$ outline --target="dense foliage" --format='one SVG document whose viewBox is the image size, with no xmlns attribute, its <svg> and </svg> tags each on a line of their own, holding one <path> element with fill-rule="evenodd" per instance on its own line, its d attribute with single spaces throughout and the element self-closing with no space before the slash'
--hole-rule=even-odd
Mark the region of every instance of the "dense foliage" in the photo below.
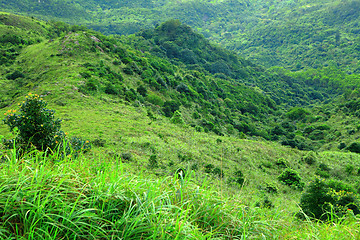
<svg viewBox="0 0 360 240">
<path fill-rule="evenodd" d="M 5 143 L 8 147 L 20 149 L 24 150 L 34 148 L 40 150 L 54 150 L 56 146 L 58 146 L 63 139 L 65 135 L 60 129 L 61 127 L 61 120 L 54 117 L 54 111 L 46 108 L 47 103 L 38 95 L 30 93 L 26 98 L 26 100 L 21 103 L 19 113 L 15 110 L 9 110 L 5 115 L 4 123 L 8 125 L 11 131 L 16 133 L 15 139 L 6 141 Z"/>
<path fill-rule="evenodd" d="M 255 62 L 267 66 L 282 66 L 294 70 L 299 70 L 305 68 L 320 68 L 328 66 L 336 67 L 340 66 L 352 73 L 358 72 L 359 34 L 360 34 L 358 22 L 360 4 L 357 0 L 345 1 L 338 0 L 334 1 L 327 0 L 315 1 L 304 0 L 300 1 L 289 0 L 281 1 L 257 0 L 253 1 L 241 0 L 209 1 L 211 0 L 181 1 L 168 1 L 158 0 L 149 2 L 141 0 L 131 1 L 86 1 L 82 0 L 72 1 L 17 1 L 0 1 L 0 8 L 42 17 L 46 19 L 58 18 L 71 23 L 81 23 L 107 34 L 130 34 L 156 26 L 162 22 L 175 18 L 189 25 L 213 41 L 220 43 L 227 48 L 238 52 Z"/>
</svg>

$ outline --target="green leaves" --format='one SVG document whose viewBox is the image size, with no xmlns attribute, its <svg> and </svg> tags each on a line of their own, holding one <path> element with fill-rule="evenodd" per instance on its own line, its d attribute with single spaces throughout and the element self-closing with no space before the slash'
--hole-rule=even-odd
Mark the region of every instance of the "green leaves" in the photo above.
<svg viewBox="0 0 360 240">
<path fill-rule="evenodd" d="M 9 110 L 5 115 L 4 123 L 8 125 L 11 131 L 17 130 L 15 140 L 17 146 L 24 150 L 33 147 L 39 150 L 54 149 L 55 147 L 65 135 L 60 129 L 61 125 L 61 120 L 55 119 L 54 115 L 55 111 L 45 108 L 47 104 L 39 95 L 30 93 L 27 97 L 25 101 L 18 105 L 21 107 L 17 114 L 17 110 Z M 13 141 L 7 143 L 8 147 L 12 147 Z"/>
</svg>

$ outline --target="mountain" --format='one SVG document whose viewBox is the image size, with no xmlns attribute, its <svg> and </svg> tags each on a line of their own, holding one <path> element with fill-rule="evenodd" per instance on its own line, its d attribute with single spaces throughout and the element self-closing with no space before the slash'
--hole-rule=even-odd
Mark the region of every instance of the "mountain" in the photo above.
<svg viewBox="0 0 360 240">
<path fill-rule="evenodd" d="M 211 42 L 187 25 L 173 19 L 129 36 L 107 36 L 85 27 L 56 21 L 44 21 L 7 13 L 0 13 L 1 54 L 0 83 L 0 111 L 13 114 L 30 93 L 39 95 L 62 121 L 63 134 L 91 143 L 92 148 L 89 152 L 76 156 L 60 149 L 52 153 L 33 150 L 27 154 L 8 149 L 0 143 L 0 237 L 6 239 L 26 238 L 33 239 L 65 238 L 77 239 L 151 238 L 158 239 L 216 239 L 266 238 L 287 239 L 290 235 L 302 239 L 311 238 L 328 239 L 330 233 L 333 239 L 358 239 L 358 177 L 360 165 L 358 142 L 360 132 L 358 75 L 332 68 L 312 69 L 296 72 L 277 67 L 267 69 Z M 0 139 L 14 138 L 17 132 L 10 133 L 6 124 L 0 124 Z M 324 220 L 328 217 L 330 222 L 310 221 L 312 217 Z M 309 217 L 308 221 L 298 221 L 302 218 Z M 185 179 L 178 175 L 185 172 Z"/>
<path fill-rule="evenodd" d="M 2 60 L 3 67 L 1 86 L 3 93 L 0 100 L 3 107 L 12 102 L 14 97 L 22 95 L 31 89 L 40 88 L 58 91 L 58 87 L 50 86 L 65 81 L 62 72 L 66 72 L 67 80 L 79 93 L 87 95 L 105 95 L 150 106 L 151 111 L 159 112 L 171 118 L 177 109 L 182 113 L 185 123 L 201 131 L 211 131 L 221 135 L 228 134 L 236 136 L 257 136 L 271 140 L 278 140 L 284 144 L 303 149 L 319 149 L 325 145 L 324 139 L 334 148 L 342 141 L 338 132 L 350 126 L 341 125 L 330 129 L 333 134 L 327 134 L 328 127 L 318 130 L 318 125 L 327 124 L 333 113 L 327 111 L 328 107 L 311 113 L 301 108 L 337 97 L 342 98 L 344 113 L 350 111 L 355 119 L 357 114 L 354 107 L 348 109 L 349 101 L 356 101 L 357 75 L 335 74 L 330 69 L 315 73 L 292 73 L 279 69 L 266 70 L 238 56 L 234 53 L 213 44 L 187 26 L 176 20 L 171 20 L 152 30 L 146 30 L 128 37 L 106 36 L 79 26 L 72 26 L 57 22 L 47 23 L 7 14 L 2 14 L 3 23 L 1 27 L 3 33 Z M 356 134 L 347 140 L 348 145 L 358 135 Z M 347 92 L 350 86 L 354 89 L 353 93 Z M 26 29 L 34 26 L 32 32 Z M 356 120 L 353 125 L 356 130 Z M 306 128 L 310 126 L 312 130 Z"/>
<path fill-rule="evenodd" d="M 21 1 L 0 1 L 1 9 L 47 19 L 58 19 L 70 23 L 74 23 L 88 26 L 105 34 L 120 34 L 125 35 L 132 34 L 145 29 L 150 29 L 159 24 L 170 19 L 177 19 L 195 29 L 212 41 L 219 43 L 228 49 L 233 50 L 255 63 L 268 67 L 273 66 L 280 66 L 293 70 L 328 67 L 340 67 L 348 73 L 358 73 L 359 37 L 358 19 L 360 2 L 358 0 L 346 1 L 337 0 L 305 1 L 296 1 L 290 0 L 278 1 L 258 0 L 254 1 L 238 0 L 214 1 L 204 0 L 198 1 L 124 1 L 120 3 L 116 1 L 61 1 L 51 0 L 37 1 L 33 0 Z"/>
</svg>

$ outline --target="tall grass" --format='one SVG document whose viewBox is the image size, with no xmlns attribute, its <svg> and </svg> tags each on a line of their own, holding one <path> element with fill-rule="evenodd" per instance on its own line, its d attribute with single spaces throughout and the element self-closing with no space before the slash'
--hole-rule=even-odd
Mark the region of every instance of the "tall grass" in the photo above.
<svg viewBox="0 0 360 240">
<path fill-rule="evenodd" d="M 230 207 L 230 199 L 222 198 L 217 193 L 217 187 L 204 185 L 200 187 L 194 183 L 194 174 L 188 174 L 184 180 L 173 176 L 158 178 L 153 178 L 141 173 L 136 176 L 128 173 L 119 159 L 94 161 L 82 156 L 75 159 L 67 158 L 58 153 L 50 155 L 34 151 L 18 159 L 14 151 L 6 155 L 0 169 L 0 239 L 210 239 L 214 238 L 229 239 L 240 239 L 249 236 L 270 236 L 271 228 L 265 223 L 255 221 L 256 211 L 248 211 L 238 205 L 236 211 Z"/>
<path fill-rule="evenodd" d="M 176 176 L 154 177 L 143 171 L 135 175 L 128 171 L 128 167 L 117 158 L 105 159 L 81 156 L 74 158 L 65 157 L 58 151 L 51 155 L 34 151 L 19 158 L 14 150 L 4 155 L 0 168 L 0 239 L 105 239 L 301 239 L 327 239 L 329 233 L 336 239 L 355 239 L 359 236 L 357 216 L 352 216 L 352 220 L 326 224 L 319 222 L 301 221 L 286 214 L 284 210 L 256 208 L 254 204 L 243 205 L 241 192 L 233 196 L 218 191 L 219 187 L 205 179 L 202 185 L 196 184 L 196 177 L 194 172 L 187 173 L 185 179 L 180 179 Z"/>
</svg>

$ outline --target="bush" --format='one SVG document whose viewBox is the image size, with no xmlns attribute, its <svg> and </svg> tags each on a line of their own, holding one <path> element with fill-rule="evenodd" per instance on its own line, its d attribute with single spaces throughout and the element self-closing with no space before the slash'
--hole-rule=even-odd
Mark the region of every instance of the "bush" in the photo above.
<svg viewBox="0 0 360 240">
<path fill-rule="evenodd" d="M 360 153 L 360 143 L 356 142 L 354 142 L 350 144 L 346 149 L 350 151 L 351 152 Z"/>
<path fill-rule="evenodd" d="M 5 115 L 4 123 L 9 126 L 11 132 L 16 132 L 17 136 L 12 140 L 5 140 L 5 145 L 11 148 L 15 141 L 17 147 L 23 151 L 32 147 L 42 151 L 49 149 L 53 149 L 65 138 L 65 134 L 60 130 L 61 124 L 61 120 L 55 119 L 54 115 L 55 111 L 45 108 L 47 104 L 39 95 L 29 93 L 25 101 L 18 105 L 20 106 L 19 114 L 16 114 L 16 110 L 9 110 Z"/>
<path fill-rule="evenodd" d="M 279 181 L 280 181 L 286 185 L 287 185 L 293 188 L 302 190 L 304 186 L 304 184 L 301 180 L 301 178 L 298 173 L 294 170 L 289 168 L 286 168 L 278 177 Z"/>
<path fill-rule="evenodd" d="M 177 124 L 184 124 L 184 119 L 183 121 L 182 115 L 180 111 L 176 110 L 171 119 L 170 120 L 172 123 Z"/>
<path fill-rule="evenodd" d="M 345 148 L 346 148 L 346 144 L 342 142 L 342 143 L 339 144 L 338 149 L 341 150 Z"/>
<path fill-rule="evenodd" d="M 275 194 L 276 194 L 280 191 L 279 190 L 276 184 L 274 183 L 268 183 L 267 181 L 266 185 L 261 187 L 261 189 L 262 189 L 268 193 Z"/>
<path fill-rule="evenodd" d="M 239 185 L 243 185 L 243 184 L 245 180 L 244 174 L 240 171 L 242 170 L 238 170 L 234 172 L 232 179 L 232 181 L 238 183 Z"/>
<path fill-rule="evenodd" d="M 223 178 L 224 177 L 224 173 L 220 168 L 216 167 L 215 167 L 212 172 L 213 174 L 219 176 L 217 177 Z"/>
<path fill-rule="evenodd" d="M 295 107 L 293 108 L 286 113 L 286 115 L 289 119 L 293 120 L 297 120 L 304 119 L 307 115 L 311 114 L 308 111 L 302 108 L 298 107 Z"/>
<path fill-rule="evenodd" d="M 149 159 L 149 166 L 152 167 L 157 167 L 158 165 L 157 155 L 153 154 L 152 154 Z"/>
<path fill-rule="evenodd" d="M 313 182 L 310 183 L 305 192 L 301 197 L 300 206 L 305 214 L 311 217 L 318 219 L 325 220 L 329 219 L 330 214 L 340 217 L 344 215 L 350 209 L 356 214 L 360 213 L 358 206 L 359 202 L 356 194 L 348 190 L 351 190 L 351 188 L 344 184 L 338 181 L 329 181 L 327 182 L 321 179 L 316 178 Z"/>
<path fill-rule="evenodd" d="M 283 158 L 278 159 L 275 163 L 276 165 L 280 167 L 285 168 L 288 166 L 288 162 Z"/>
<path fill-rule="evenodd" d="M 12 73 L 7 75 L 6 78 L 10 80 L 15 80 L 19 78 L 23 78 L 25 77 L 23 73 L 18 70 L 17 70 Z"/>
<path fill-rule="evenodd" d="M 303 160 L 309 165 L 311 165 L 315 163 L 316 163 L 316 156 L 314 152 L 311 152 L 307 153 L 304 157 L 303 155 Z"/>
<path fill-rule="evenodd" d="M 207 173 L 211 173 L 214 167 L 214 165 L 212 164 L 207 164 L 205 167 L 205 172 Z"/>
<path fill-rule="evenodd" d="M 133 157 L 131 153 L 127 152 L 123 153 L 121 153 L 121 158 L 124 162 L 128 161 L 128 162 L 132 160 L 132 156 Z"/>
<path fill-rule="evenodd" d="M 97 138 L 93 140 L 92 139 L 92 144 L 95 146 L 100 147 L 104 147 L 106 143 L 106 140 L 105 140 L 100 137 L 98 138 Z"/>
</svg>

